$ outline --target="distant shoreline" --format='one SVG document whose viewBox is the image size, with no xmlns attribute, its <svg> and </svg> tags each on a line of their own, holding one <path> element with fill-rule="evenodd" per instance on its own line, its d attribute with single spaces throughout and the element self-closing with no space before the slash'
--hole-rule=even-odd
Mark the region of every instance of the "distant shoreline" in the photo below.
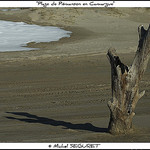
<svg viewBox="0 0 150 150">
<path fill-rule="evenodd" d="M 21 51 L 22 52 L 7 52 L 1 53 L 2 60 L 7 59 L 22 59 L 29 58 L 34 59 L 39 57 L 44 58 L 56 56 L 65 56 L 89 54 L 98 54 L 102 55 L 107 53 L 107 50 L 111 47 L 115 47 L 118 53 L 133 53 L 136 51 L 138 38 L 137 32 L 137 28 L 140 23 L 137 19 L 141 18 L 144 22 L 149 16 L 143 14 L 150 10 L 144 9 L 134 9 L 138 12 L 138 16 L 133 13 L 133 9 L 115 9 L 105 8 L 101 9 L 93 8 L 86 8 L 88 9 L 82 8 L 29 8 L 27 9 L 23 9 L 11 11 L 0 11 L 0 20 L 23 22 L 30 24 L 35 24 L 45 26 L 56 26 L 68 31 L 71 31 L 72 33 L 70 38 L 63 38 L 58 41 L 46 43 L 36 43 L 32 42 L 27 44 L 28 47 L 39 48 L 39 50 L 33 50 L 25 52 Z M 147 25 L 147 23 L 144 24 Z"/>
</svg>

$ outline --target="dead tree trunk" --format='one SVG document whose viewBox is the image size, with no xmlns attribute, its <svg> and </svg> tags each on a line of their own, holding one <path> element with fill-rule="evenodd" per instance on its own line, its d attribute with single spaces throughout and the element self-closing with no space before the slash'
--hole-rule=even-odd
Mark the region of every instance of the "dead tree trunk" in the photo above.
<svg viewBox="0 0 150 150">
<path fill-rule="evenodd" d="M 110 120 L 108 128 L 110 133 L 114 134 L 127 133 L 131 131 L 132 129 L 132 120 L 134 115 L 135 115 L 134 111 L 137 103 L 140 98 L 145 94 L 145 91 L 139 93 L 139 83 L 146 69 L 148 62 L 150 54 L 150 24 L 147 30 L 145 30 L 143 26 L 139 26 L 138 28 L 139 36 L 139 42 L 136 54 L 132 64 L 130 67 L 127 66 L 122 63 L 116 53 L 116 50 L 111 48 L 108 51 L 107 55 L 109 59 L 111 66 L 112 95 L 112 99 L 108 102 L 108 106 L 110 110 Z"/>
</svg>

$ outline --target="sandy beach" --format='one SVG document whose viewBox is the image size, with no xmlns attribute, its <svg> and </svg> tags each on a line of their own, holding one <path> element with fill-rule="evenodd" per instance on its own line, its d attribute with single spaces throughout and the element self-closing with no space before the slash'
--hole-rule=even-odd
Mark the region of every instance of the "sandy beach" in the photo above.
<svg viewBox="0 0 150 150">
<path fill-rule="evenodd" d="M 145 8 L 117 8 L 113 9 L 109 8 L 31 8 L 9 11 L 2 11 L 3 8 L 0 9 L 0 20 L 15 21 L 47 26 L 56 26 L 72 32 L 71 38 L 64 38 L 57 42 L 43 43 L 27 43 L 28 47 L 39 48 L 39 50 L 12 52 L 1 52 L 0 59 L 0 122 L 0 142 L 79 142 L 149 142 L 150 132 L 150 81 L 150 62 L 141 82 L 141 91 L 146 89 L 146 93 L 138 103 L 135 112 L 136 114 L 133 120 L 134 132 L 127 135 L 112 135 L 107 132 L 109 120 L 109 110 L 107 106 L 107 102 L 111 97 L 111 82 L 110 65 L 106 56 L 107 50 L 111 47 L 115 47 L 123 63 L 131 65 L 137 48 L 138 38 L 137 27 L 142 23 L 147 28 L 149 24 L 150 10 Z"/>
</svg>

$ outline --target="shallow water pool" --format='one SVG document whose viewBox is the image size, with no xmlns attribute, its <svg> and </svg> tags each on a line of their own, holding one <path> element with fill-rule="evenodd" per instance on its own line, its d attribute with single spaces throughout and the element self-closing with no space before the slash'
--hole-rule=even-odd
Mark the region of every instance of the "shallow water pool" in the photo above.
<svg viewBox="0 0 150 150">
<path fill-rule="evenodd" d="M 29 50 L 33 50 L 32 48 L 24 47 L 27 43 L 34 42 L 38 43 L 41 42 L 46 42 L 57 41 L 62 38 L 65 37 L 70 37 L 71 32 L 70 31 L 66 31 L 57 27 L 47 26 L 32 25 L 24 23 L 25 22 L 20 22 L 2 21 L 0 19 L 0 52 L 13 51 L 20 51 Z"/>
</svg>

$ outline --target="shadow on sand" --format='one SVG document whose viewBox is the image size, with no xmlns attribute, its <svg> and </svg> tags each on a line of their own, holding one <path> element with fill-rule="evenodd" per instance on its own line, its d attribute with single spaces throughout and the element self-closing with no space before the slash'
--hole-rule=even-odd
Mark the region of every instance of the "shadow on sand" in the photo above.
<svg viewBox="0 0 150 150">
<path fill-rule="evenodd" d="M 66 128 L 64 129 L 71 129 L 82 130 L 86 130 L 90 131 L 97 132 L 107 133 L 108 131 L 108 129 L 106 128 L 101 128 L 93 126 L 91 123 L 79 124 L 74 124 L 69 122 L 61 121 L 56 120 L 43 117 L 39 117 L 35 115 L 30 114 L 25 112 L 6 112 L 7 114 L 11 114 L 23 117 L 27 117 L 28 118 L 23 118 L 7 117 L 9 116 L 5 117 L 8 119 L 12 119 L 21 121 L 29 123 L 37 123 L 49 125 L 56 126 L 62 126 Z"/>
</svg>

